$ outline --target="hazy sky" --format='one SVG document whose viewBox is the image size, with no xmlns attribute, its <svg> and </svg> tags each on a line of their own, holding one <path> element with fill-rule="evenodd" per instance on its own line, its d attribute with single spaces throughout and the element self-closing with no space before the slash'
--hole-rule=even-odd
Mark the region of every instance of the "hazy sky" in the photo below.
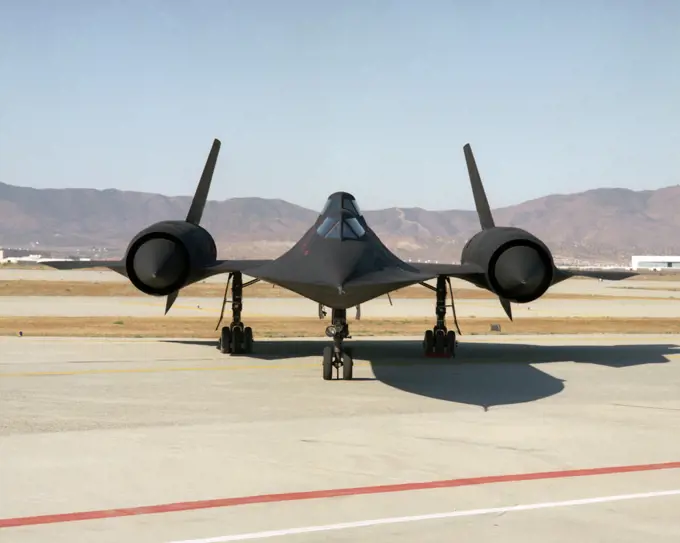
<svg viewBox="0 0 680 543">
<path fill-rule="evenodd" d="M 0 181 L 21 186 L 116 188 L 191 195 L 214 137 L 224 142 L 210 197 L 214 199 L 248 196 L 280 198 L 318 210 L 331 191 L 353 191 L 363 209 L 413 205 L 431 209 L 473 208 L 461 146 L 470 141 L 494 208 L 556 192 L 567 193 L 603 186 L 654 188 L 680 183 L 680 6 L 677 0 L 472 1 L 284 0 L 0 0 Z"/>
</svg>

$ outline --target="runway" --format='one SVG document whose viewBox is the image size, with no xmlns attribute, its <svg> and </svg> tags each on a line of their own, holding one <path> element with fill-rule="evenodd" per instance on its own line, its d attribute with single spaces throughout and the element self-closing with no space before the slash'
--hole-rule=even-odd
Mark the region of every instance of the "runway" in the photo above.
<svg viewBox="0 0 680 543">
<path fill-rule="evenodd" d="M 421 358 L 418 338 L 352 339 L 357 363 L 354 382 L 323 382 L 318 357 L 323 342 L 296 339 L 258 342 L 251 357 L 222 356 L 209 341 L 0 337 L 0 482 L 0 539 L 14 543 L 78 541 L 160 543 L 260 540 L 449 542 L 453 540 L 558 541 L 674 542 L 680 538 L 680 436 L 673 430 L 680 426 L 680 335 L 637 336 L 464 336 L 456 362 Z"/>
</svg>

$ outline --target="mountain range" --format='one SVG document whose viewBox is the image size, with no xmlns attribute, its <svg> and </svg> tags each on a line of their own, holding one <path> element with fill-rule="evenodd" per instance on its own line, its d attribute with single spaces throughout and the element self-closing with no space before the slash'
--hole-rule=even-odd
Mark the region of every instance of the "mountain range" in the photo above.
<svg viewBox="0 0 680 543">
<path fill-rule="evenodd" d="M 631 254 L 680 254 L 680 185 L 653 190 L 637 191 L 618 188 L 604 188 L 568 195 L 551 195 L 493 211 L 497 225 L 525 228 L 545 241 L 558 261 L 578 259 L 592 263 L 613 263 L 629 265 Z M 184 219 L 192 197 L 169 197 L 157 194 L 115 190 L 75 189 L 36 189 L 0 183 L 0 247 L 27 247 L 37 242 L 40 248 L 62 254 L 79 252 L 92 255 L 117 257 L 122 255 L 129 240 L 139 230 L 155 221 L 170 219 Z M 278 256 L 294 243 L 316 220 L 319 210 L 310 210 L 282 200 L 253 197 L 211 201 L 207 204 L 202 223 L 215 237 L 220 256 L 226 258 L 266 258 Z M 390 208 L 363 213 L 369 225 L 394 252 L 403 258 L 457 261 L 465 241 L 480 228 L 476 212 L 464 210 L 430 211 L 419 208 Z"/>
</svg>

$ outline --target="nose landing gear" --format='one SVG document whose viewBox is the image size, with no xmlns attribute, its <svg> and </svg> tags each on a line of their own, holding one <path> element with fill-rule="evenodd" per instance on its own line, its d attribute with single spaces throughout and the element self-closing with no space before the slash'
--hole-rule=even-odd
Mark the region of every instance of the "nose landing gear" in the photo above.
<svg viewBox="0 0 680 543">
<path fill-rule="evenodd" d="M 326 346 L 323 351 L 322 367 L 324 380 L 329 380 L 333 379 L 333 369 L 336 369 L 336 375 L 339 380 L 340 369 L 342 369 L 342 376 L 343 380 L 351 380 L 353 376 L 353 360 L 351 348 L 343 348 L 343 339 L 350 338 L 345 309 L 332 309 L 332 324 L 326 328 L 326 335 L 333 338 L 333 346 Z"/>
</svg>

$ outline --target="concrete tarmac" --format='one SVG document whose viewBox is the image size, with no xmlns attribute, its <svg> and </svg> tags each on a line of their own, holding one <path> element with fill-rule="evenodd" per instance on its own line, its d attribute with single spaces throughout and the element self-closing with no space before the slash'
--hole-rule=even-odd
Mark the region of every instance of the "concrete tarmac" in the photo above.
<svg viewBox="0 0 680 543">
<path fill-rule="evenodd" d="M 324 341 L 302 340 L 257 341 L 254 355 L 234 357 L 220 354 L 210 341 L 49 338 L 0 338 L 0 542 L 208 542 L 270 539 L 295 542 L 336 541 L 450 542 L 455 540 L 525 542 L 678 542 L 680 534 L 680 335 L 616 336 L 463 337 L 457 360 L 422 359 L 419 338 L 352 339 L 357 363 L 353 382 L 323 382 L 319 357 Z M 395 493 L 381 485 L 412 484 Z M 304 501 L 290 492 L 312 492 Z M 596 473 L 575 471 L 592 468 L 608 468 Z M 264 499 L 257 495 L 284 494 Z"/>
</svg>

